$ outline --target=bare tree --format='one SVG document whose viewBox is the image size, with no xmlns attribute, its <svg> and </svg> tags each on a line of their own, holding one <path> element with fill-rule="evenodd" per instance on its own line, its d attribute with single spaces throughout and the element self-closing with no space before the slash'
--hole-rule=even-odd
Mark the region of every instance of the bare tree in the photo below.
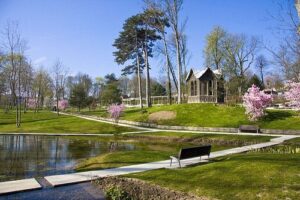
<svg viewBox="0 0 300 200">
<path fill-rule="evenodd" d="M 264 86 L 264 71 L 267 66 L 268 66 L 268 62 L 265 57 L 264 55 L 259 55 L 256 59 L 256 67 L 259 71 L 261 80 L 261 82 Z"/>
<path fill-rule="evenodd" d="M 39 69 L 35 72 L 34 77 L 32 81 L 32 90 L 34 98 L 36 99 L 35 112 L 38 112 L 39 108 L 43 106 L 44 105 L 44 101 L 46 96 L 52 96 L 51 85 L 52 87 L 52 80 L 48 72 L 41 67 L 39 67 Z"/>
<path fill-rule="evenodd" d="M 172 65 L 170 57 L 169 47 L 166 35 L 167 35 L 166 30 L 170 25 L 169 21 L 166 15 L 165 16 L 166 10 L 166 8 L 160 4 L 160 1 L 152 0 L 145 0 L 146 8 L 153 15 L 154 19 L 156 19 L 155 23 L 152 23 L 152 26 L 156 29 L 160 36 L 162 40 L 162 45 L 158 45 L 156 49 L 158 53 L 164 56 L 164 62 L 167 80 L 166 83 L 167 85 L 168 101 L 170 105 L 171 103 L 172 90 L 171 75 L 176 89 L 178 92 L 178 86 L 175 72 Z"/>
<path fill-rule="evenodd" d="M 21 83 L 22 85 L 21 79 L 23 72 L 23 70 L 27 63 L 27 59 L 24 55 L 26 48 L 26 42 L 22 39 L 19 31 L 19 27 L 17 22 L 12 21 L 8 21 L 5 27 L 2 35 L 3 42 L 2 47 L 5 51 L 5 55 L 2 59 L 2 67 L 8 83 L 11 95 L 11 99 L 10 103 L 11 107 L 16 106 L 16 126 L 20 128 L 21 122 L 21 112 L 22 93 L 21 89 L 22 89 Z"/>
<path fill-rule="evenodd" d="M 56 107 L 57 115 L 59 115 L 59 101 L 62 96 L 63 98 L 64 92 L 64 88 L 66 81 L 66 79 L 68 74 L 68 70 L 63 66 L 62 62 L 58 59 L 57 59 L 53 66 L 52 70 L 53 74 L 53 84 L 56 101 Z"/>
<path fill-rule="evenodd" d="M 182 9 L 183 1 L 184 0 L 165 0 L 163 1 L 165 8 L 167 17 L 168 17 L 170 24 L 171 27 L 173 32 L 175 45 L 176 47 L 176 53 L 177 69 L 178 89 L 178 103 L 180 104 L 182 101 L 182 82 L 183 84 L 182 75 L 182 64 L 181 59 L 180 40 L 180 35 L 179 18 L 179 14 Z"/>
<path fill-rule="evenodd" d="M 246 73 L 250 68 L 255 60 L 255 56 L 259 47 L 259 41 L 257 38 L 253 37 L 247 37 L 244 35 L 238 35 L 228 34 L 228 35 L 224 41 L 224 48 L 225 59 L 224 68 L 225 72 L 229 78 L 233 77 L 238 79 L 239 80 L 240 90 L 245 86 L 245 75 Z"/>
<path fill-rule="evenodd" d="M 293 81 L 300 82 L 300 45 L 299 22 L 299 18 L 293 2 L 293 1 L 289 0 L 285 1 L 277 1 L 278 12 L 270 14 L 271 18 L 277 22 L 277 26 L 273 28 L 275 34 L 281 41 L 280 45 L 276 48 L 268 46 L 264 47 L 273 55 L 273 63 L 278 65 L 281 71 L 282 70 L 285 75 L 285 78 Z"/>
</svg>

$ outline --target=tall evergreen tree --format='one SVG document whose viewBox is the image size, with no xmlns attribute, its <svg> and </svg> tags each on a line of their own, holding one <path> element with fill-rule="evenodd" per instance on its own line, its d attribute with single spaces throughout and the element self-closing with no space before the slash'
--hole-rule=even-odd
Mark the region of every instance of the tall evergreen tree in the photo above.
<svg viewBox="0 0 300 200">
<path fill-rule="evenodd" d="M 131 17 L 126 20 L 123 26 L 123 29 L 119 36 L 115 41 L 116 42 L 112 45 L 117 48 L 117 51 L 113 53 L 115 57 L 115 61 L 119 64 L 125 64 L 127 61 L 132 60 L 133 64 L 128 65 L 122 70 L 124 74 L 136 73 L 138 77 L 140 102 L 140 107 L 142 107 L 141 81 L 141 72 L 144 67 L 146 70 L 146 98 L 147 106 L 151 106 L 150 95 L 150 68 L 148 60 L 149 57 L 152 57 L 152 49 L 156 40 L 161 39 L 156 33 L 156 29 L 152 28 L 151 24 L 154 20 L 150 14 L 145 11 L 144 13 L 138 14 Z"/>
</svg>

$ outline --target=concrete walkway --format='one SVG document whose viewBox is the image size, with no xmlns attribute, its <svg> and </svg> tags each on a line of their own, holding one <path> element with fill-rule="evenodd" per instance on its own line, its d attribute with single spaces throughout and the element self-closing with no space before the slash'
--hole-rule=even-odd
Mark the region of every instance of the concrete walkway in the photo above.
<svg viewBox="0 0 300 200">
<path fill-rule="evenodd" d="M 38 189 L 42 188 L 40 184 L 33 178 L 29 178 L 31 179 L 16 180 L 14 181 L 0 182 L 0 195 L 14 192 L 18 192 L 30 190 Z"/>
</svg>

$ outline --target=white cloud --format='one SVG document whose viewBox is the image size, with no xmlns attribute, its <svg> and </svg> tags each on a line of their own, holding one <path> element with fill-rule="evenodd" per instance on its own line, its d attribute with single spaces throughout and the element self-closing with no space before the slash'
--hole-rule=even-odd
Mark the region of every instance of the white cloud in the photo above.
<svg viewBox="0 0 300 200">
<path fill-rule="evenodd" d="M 40 65 L 44 63 L 47 59 L 48 58 L 44 56 L 39 58 L 38 58 L 33 61 L 33 64 L 36 65 Z"/>
</svg>

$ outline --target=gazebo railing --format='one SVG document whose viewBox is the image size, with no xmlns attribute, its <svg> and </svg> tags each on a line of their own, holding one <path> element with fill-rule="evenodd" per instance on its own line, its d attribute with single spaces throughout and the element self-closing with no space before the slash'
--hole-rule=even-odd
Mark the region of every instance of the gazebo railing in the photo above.
<svg viewBox="0 0 300 200">
<path fill-rule="evenodd" d="M 217 97 L 213 95 L 201 95 L 197 96 L 189 96 L 188 99 L 188 103 L 197 103 L 202 102 L 213 103 L 217 102 Z"/>
</svg>

